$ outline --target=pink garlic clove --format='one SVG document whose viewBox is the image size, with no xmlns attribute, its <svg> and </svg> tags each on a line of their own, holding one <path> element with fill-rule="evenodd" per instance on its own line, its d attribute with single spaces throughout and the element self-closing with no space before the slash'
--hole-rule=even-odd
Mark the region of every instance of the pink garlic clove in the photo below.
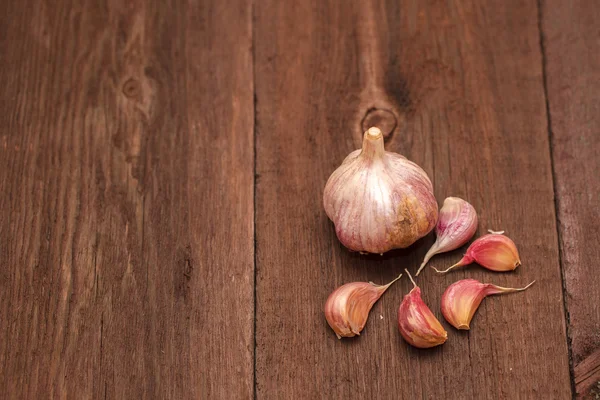
<svg viewBox="0 0 600 400">
<path fill-rule="evenodd" d="M 487 283 L 485 284 L 473 279 L 464 279 L 456 282 L 448 287 L 442 296 L 441 305 L 441 309 L 445 319 L 454 327 L 461 330 L 469 330 L 471 321 L 480 304 L 484 298 L 490 295 L 510 293 L 523 291 L 529 288 L 535 281 L 532 282 L 523 288 L 506 288 Z"/>
<path fill-rule="evenodd" d="M 437 254 L 454 250 L 462 246 L 470 240 L 476 232 L 478 223 L 477 213 L 471 204 L 464 200 L 456 197 L 449 197 L 444 200 L 443 206 L 440 211 L 438 221 L 435 229 L 436 235 L 436 240 L 425 256 L 424 260 L 418 270 L 416 275 L 417 277 L 430 259 Z"/>
<path fill-rule="evenodd" d="M 445 273 L 455 268 L 468 265 L 474 262 L 476 262 L 487 269 L 499 272 L 511 271 L 517 268 L 521 263 L 518 251 L 513 241 L 509 238 L 501 234 L 487 234 L 475 240 L 470 246 L 462 259 L 457 263 L 445 270 L 441 271 L 434 268 L 438 273 Z"/>
<path fill-rule="evenodd" d="M 405 296 L 398 310 L 398 324 L 399 330 L 403 338 L 411 345 L 420 348 L 428 348 L 443 344 L 447 339 L 447 332 L 444 330 L 439 321 L 433 314 L 427 305 L 422 301 L 420 289 L 414 281 L 407 270 L 405 270 L 414 286 L 412 290 Z"/>
<path fill-rule="evenodd" d="M 326 319 L 329 325 L 334 331 L 339 340 L 343 337 L 352 337 L 360 334 L 366 323 L 371 309 L 375 303 L 391 285 L 403 276 L 401 275 L 386 285 L 377 285 L 371 282 L 354 282 L 345 284 L 339 287 L 331 293 L 326 302 L 324 309 Z"/>
</svg>

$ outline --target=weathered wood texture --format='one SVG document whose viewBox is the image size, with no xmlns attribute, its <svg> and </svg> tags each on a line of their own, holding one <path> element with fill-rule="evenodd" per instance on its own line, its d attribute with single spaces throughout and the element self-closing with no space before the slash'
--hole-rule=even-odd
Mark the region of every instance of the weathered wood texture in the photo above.
<svg viewBox="0 0 600 400">
<path fill-rule="evenodd" d="M 588 394 L 592 387 L 600 394 L 600 343 L 600 275 L 597 270 L 600 259 L 600 180 L 598 175 L 600 170 L 600 67 L 600 8 L 596 1 L 576 1 L 568 2 L 545 0 L 542 4 L 542 27 L 549 107 L 551 120 L 552 148 L 555 176 L 560 240 L 566 297 L 570 325 L 569 334 L 571 341 L 577 391 L 580 395 Z"/>
<path fill-rule="evenodd" d="M 1 3 L 0 20 L 0 284 L 0 393 L 6 398 L 309 398 L 571 398 L 566 322 L 569 326 L 575 386 L 580 397 L 600 396 L 600 281 L 594 267 L 600 259 L 597 204 L 600 198 L 599 161 L 600 10 L 593 1 L 461 1 L 371 0 L 367 1 L 185 0 L 154 1 L 82 0 L 9 0 Z M 396 330 L 396 309 L 411 285 L 403 278 L 377 302 L 361 338 L 337 341 L 321 313 L 326 298 L 337 285 L 356 280 L 386 283 L 407 267 L 414 272 L 434 238 L 430 235 L 408 250 L 373 257 L 350 253 L 340 245 L 321 205 L 325 181 L 348 153 L 361 145 L 362 132 L 373 124 L 385 131 L 387 147 L 419 163 L 432 178 L 439 203 L 449 194 L 467 198 L 480 214 L 479 234 L 501 228 L 517 242 L 524 265 L 512 274 L 493 274 L 475 266 L 438 277 L 428 269 L 417 279 L 426 302 L 447 328 L 450 340 L 440 348 L 423 351 L 408 347 Z M 474 318 L 471 331 L 459 333 L 442 321 L 439 303 L 444 287 L 466 276 L 511 287 L 538 281 L 524 293 L 486 299 Z M 460 251 L 435 257 L 430 265 L 444 268 L 461 256 Z"/>
<path fill-rule="evenodd" d="M 253 104 L 251 6 L 244 1 L 51 1 L 15 0 L 2 3 L 0 30 L 0 105 L 0 275 L 0 390 L 3 398 L 116 398 L 250 398 L 253 392 Z"/>
<path fill-rule="evenodd" d="M 265 0 L 256 2 L 254 27 L 257 142 L 256 231 L 257 238 L 256 387 L 258 398 L 542 398 L 565 399 L 571 397 L 568 358 L 540 42 L 537 3 L 529 1 L 482 2 L 478 1 L 435 1 L 287 2 Z M 406 279 L 392 287 L 375 306 L 362 337 L 338 341 L 323 319 L 322 307 L 330 291 L 342 283 L 358 280 L 389 281 L 407 266 L 413 273 L 433 238 L 428 237 L 408 251 L 398 251 L 383 257 L 352 254 L 340 245 L 322 207 L 322 192 L 327 178 L 349 152 L 357 148 L 368 119 L 393 130 L 387 142 L 388 149 L 402 153 L 422 166 L 432 178 L 439 203 L 449 194 L 468 198 L 480 213 L 479 235 L 490 229 L 504 229 L 519 245 L 524 266 L 511 274 L 493 274 L 474 267 L 439 277 L 428 270 L 417 279 L 433 312 L 441 318 L 439 300 L 446 285 L 468 276 L 506 286 L 521 286 L 536 278 L 537 283 L 526 293 L 486 299 L 476 316 L 470 332 L 459 333 L 447 325 L 450 340 L 442 347 L 422 352 L 408 347 L 397 332 L 395 317 L 398 305 L 410 286 Z M 459 252 L 435 258 L 431 265 L 446 266 L 459 258 Z"/>
</svg>

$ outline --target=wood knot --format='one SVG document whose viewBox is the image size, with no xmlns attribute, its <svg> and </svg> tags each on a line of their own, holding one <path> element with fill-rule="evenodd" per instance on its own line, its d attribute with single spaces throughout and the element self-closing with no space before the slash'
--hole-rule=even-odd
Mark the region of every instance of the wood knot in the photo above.
<svg viewBox="0 0 600 400">
<path fill-rule="evenodd" d="M 141 93 L 141 86 L 138 80 L 131 78 L 125 82 L 123 86 L 122 90 L 125 96 L 129 98 L 138 98 Z"/>
<path fill-rule="evenodd" d="M 388 139 L 390 137 L 397 125 L 397 121 L 396 117 L 393 112 L 385 109 L 371 108 L 367 112 L 361 123 L 362 133 L 372 127 L 376 127 L 380 129 L 383 135 L 384 139 Z"/>
</svg>

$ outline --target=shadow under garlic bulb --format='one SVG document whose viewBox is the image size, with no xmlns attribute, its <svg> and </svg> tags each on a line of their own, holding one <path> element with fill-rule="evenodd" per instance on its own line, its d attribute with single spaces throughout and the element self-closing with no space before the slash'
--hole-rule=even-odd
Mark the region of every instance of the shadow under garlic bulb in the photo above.
<svg viewBox="0 0 600 400">
<path fill-rule="evenodd" d="M 383 136 L 379 128 L 371 128 L 365 132 L 362 149 L 350 153 L 339 168 L 335 170 L 326 183 L 324 194 L 324 207 L 327 215 L 334 223 L 337 236 L 342 244 L 350 250 L 369 253 L 383 253 L 393 249 L 406 248 L 429 233 L 435 226 L 438 216 L 438 206 L 434 196 L 432 183 L 423 169 L 400 154 L 385 151 Z"/>
</svg>

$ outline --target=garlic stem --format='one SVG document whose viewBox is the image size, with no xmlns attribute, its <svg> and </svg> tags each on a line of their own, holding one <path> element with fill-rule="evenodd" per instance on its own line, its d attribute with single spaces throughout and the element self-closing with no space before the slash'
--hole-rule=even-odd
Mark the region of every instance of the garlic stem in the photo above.
<svg viewBox="0 0 600 400">
<path fill-rule="evenodd" d="M 416 288 L 417 286 L 410 273 L 406 268 L 405 271 L 407 273 L 410 280 L 413 283 L 414 287 L 412 288 Z"/>
<path fill-rule="evenodd" d="M 466 255 L 465 255 L 460 261 L 446 269 L 447 270 L 439 270 L 436 268 L 432 266 L 431 268 L 433 268 L 436 272 L 441 274 L 446 273 L 453 269 L 471 264 L 474 260 L 470 257 Z"/>
<path fill-rule="evenodd" d="M 375 139 L 376 139 L 382 136 L 382 133 L 380 129 L 376 127 L 372 127 L 367 130 L 367 134 L 371 137 Z"/>
<path fill-rule="evenodd" d="M 533 281 L 524 287 L 522 288 L 507 288 L 494 285 L 494 288 L 499 290 L 499 293 L 510 293 L 523 291 L 527 289 L 533 285 L 536 281 L 534 279 Z"/>
<path fill-rule="evenodd" d="M 366 132 L 364 136 L 361 156 L 363 156 L 371 160 L 381 157 L 385 154 L 383 135 L 380 129 L 375 127 L 370 127 Z"/>
<path fill-rule="evenodd" d="M 433 256 L 437 254 L 438 250 L 438 244 L 437 240 L 428 251 L 426 254 L 422 263 L 417 271 L 416 276 L 420 275 L 419 274 Z"/>
<path fill-rule="evenodd" d="M 374 283 L 370 281 L 369 283 L 375 286 L 385 286 L 386 289 L 390 287 L 391 285 L 397 281 L 403 276 L 401 272 L 400 275 L 387 284 L 385 285 L 380 285 L 374 284 Z"/>
</svg>

